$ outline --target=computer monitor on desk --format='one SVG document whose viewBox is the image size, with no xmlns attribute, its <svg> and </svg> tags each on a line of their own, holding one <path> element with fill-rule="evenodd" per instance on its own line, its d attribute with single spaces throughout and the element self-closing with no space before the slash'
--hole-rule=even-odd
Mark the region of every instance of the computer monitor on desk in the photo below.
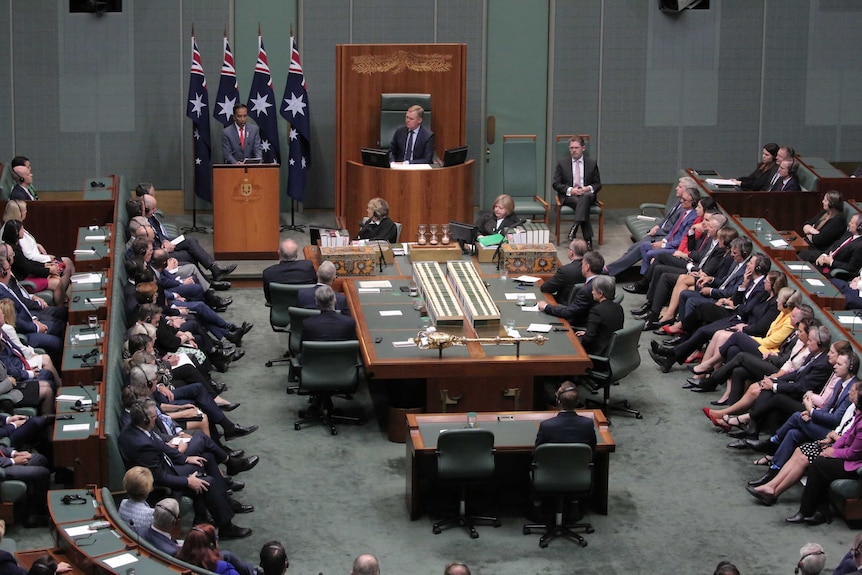
<svg viewBox="0 0 862 575">
<path fill-rule="evenodd" d="M 442 166 L 445 167 L 457 166 L 465 163 L 467 158 L 468 148 L 467 146 L 462 146 L 445 149 Z"/>
<path fill-rule="evenodd" d="M 452 220 L 449 220 L 449 231 L 451 240 L 462 241 L 466 244 L 474 244 L 478 236 L 478 229 L 476 226 Z"/>
<path fill-rule="evenodd" d="M 367 166 L 372 166 L 382 168 L 390 168 L 389 154 L 388 150 L 369 148 L 361 148 L 362 163 Z"/>
</svg>

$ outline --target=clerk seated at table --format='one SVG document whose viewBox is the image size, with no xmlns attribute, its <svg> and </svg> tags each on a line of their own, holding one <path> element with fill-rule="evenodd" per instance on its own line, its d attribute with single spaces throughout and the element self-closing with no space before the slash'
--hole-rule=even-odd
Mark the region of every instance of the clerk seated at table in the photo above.
<svg viewBox="0 0 862 575">
<path fill-rule="evenodd" d="M 538 446 L 547 443 L 583 443 L 588 445 L 595 451 L 597 440 L 593 419 L 579 415 L 575 411 L 579 402 L 578 389 L 572 381 L 564 381 L 556 392 L 556 401 L 560 411 L 556 416 L 541 422 L 537 433 L 535 445 Z"/>
<path fill-rule="evenodd" d="M 317 272 L 317 284 L 313 286 L 299 290 L 297 293 L 297 306 L 309 309 L 316 309 L 317 305 L 315 295 L 318 289 L 323 286 L 331 286 L 337 275 L 337 268 L 332 262 L 327 260 L 322 262 L 319 266 Z M 349 306 L 345 295 L 340 293 L 335 293 L 336 299 L 335 309 L 346 315 L 350 315 Z"/>
<path fill-rule="evenodd" d="M 352 317 L 336 312 L 336 295 L 330 286 L 325 285 L 317 288 L 315 293 L 316 307 L 322 311 L 320 315 L 305 318 L 303 322 L 302 341 L 340 341 L 357 339 L 356 332 L 356 322 Z"/>
<path fill-rule="evenodd" d="M 377 197 L 370 200 L 367 206 L 367 218 L 362 225 L 356 239 L 373 240 L 385 240 L 391 243 L 397 242 L 397 228 L 395 224 L 389 217 L 389 206 L 387 202 L 381 198 Z"/>
<path fill-rule="evenodd" d="M 595 303 L 589 310 L 586 329 L 577 331 L 576 334 L 587 353 L 603 356 L 607 354 L 614 332 L 622 328 L 624 324 L 624 313 L 622 307 L 614 301 L 615 293 L 615 279 L 609 276 L 599 275 L 590 284 L 592 297 Z"/>
</svg>

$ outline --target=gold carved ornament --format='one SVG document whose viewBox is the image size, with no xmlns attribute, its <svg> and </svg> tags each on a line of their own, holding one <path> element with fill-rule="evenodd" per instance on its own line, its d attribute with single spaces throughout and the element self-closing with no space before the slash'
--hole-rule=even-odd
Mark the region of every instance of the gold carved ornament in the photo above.
<svg viewBox="0 0 862 575">
<path fill-rule="evenodd" d="M 410 52 L 400 50 L 388 54 L 374 55 L 361 55 L 352 57 L 352 72 L 369 75 L 375 73 L 390 73 L 397 74 L 407 70 L 418 72 L 427 72 L 438 73 L 447 72 L 452 69 L 452 54 L 430 54 Z"/>
</svg>

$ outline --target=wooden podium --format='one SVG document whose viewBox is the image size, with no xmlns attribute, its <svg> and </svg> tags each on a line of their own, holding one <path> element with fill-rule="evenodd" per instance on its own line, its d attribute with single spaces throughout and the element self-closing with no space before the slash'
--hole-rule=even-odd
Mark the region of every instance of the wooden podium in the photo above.
<svg viewBox="0 0 862 575">
<path fill-rule="evenodd" d="M 473 203 L 474 161 L 470 160 L 462 165 L 424 170 L 409 170 L 378 168 L 351 161 L 347 161 L 346 188 L 352 192 L 346 196 L 344 204 L 345 226 L 354 235 L 360 220 L 365 216 L 368 201 L 378 196 L 386 200 L 390 208 L 390 219 L 402 223 L 401 242 L 415 241 L 419 224 L 445 224 L 452 220 L 468 223 L 473 223 Z"/>
<path fill-rule="evenodd" d="M 222 164 L 213 166 L 214 254 L 217 259 L 273 259 L 278 250 L 280 225 L 279 169 L 278 164 L 245 165 L 239 164 Z"/>
</svg>

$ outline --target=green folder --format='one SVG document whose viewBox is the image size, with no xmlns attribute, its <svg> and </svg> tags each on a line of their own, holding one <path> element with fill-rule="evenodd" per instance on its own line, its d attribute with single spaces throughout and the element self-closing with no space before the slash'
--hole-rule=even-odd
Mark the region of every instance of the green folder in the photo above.
<svg viewBox="0 0 862 575">
<path fill-rule="evenodd" d="M 478 241 L 482 246 L 486 247 L 495 245 L 499 244 L 504 240 L 504 236 L 500 233 L 491 235 L 479 237 Z"/>
</svg>

